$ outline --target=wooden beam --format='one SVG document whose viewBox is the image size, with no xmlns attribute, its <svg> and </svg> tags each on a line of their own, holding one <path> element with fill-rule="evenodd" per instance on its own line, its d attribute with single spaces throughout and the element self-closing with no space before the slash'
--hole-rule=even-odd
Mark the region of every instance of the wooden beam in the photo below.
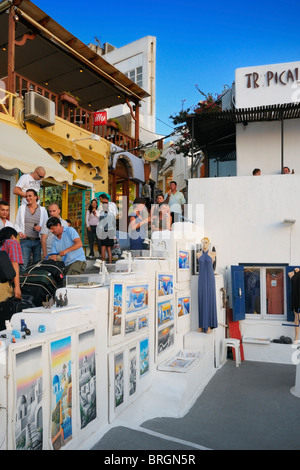
<svg viewBox="0 0 300 470">
<path fill-rule="evenodd" d="M 7 83 L 8 91 L 15 94 L 15 79 L 14 75 L 15 71 L 15 23 L 14 14 L 15 16 L 14 8 L 10 6 L 9 10 L 8 27 L 8 76 Z"/>
</svg>

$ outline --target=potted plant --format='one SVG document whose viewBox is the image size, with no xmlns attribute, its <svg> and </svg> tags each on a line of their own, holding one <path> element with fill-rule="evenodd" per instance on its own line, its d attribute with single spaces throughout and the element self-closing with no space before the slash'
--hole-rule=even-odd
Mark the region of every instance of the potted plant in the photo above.
<svg viewBox="0 0 300 470">
<path fill-rule="evenodd" d="M 77 107 L 79 103 L 79 99 L 80 98 L 76 97 L 69 92 L 65 92 L 65 91 L 59 94 L 59 98 L 62 102 L 66 102 L 69 104 Z"/>
<path fill-rule="evenodd" d="M 107 127 L 109 127 L 118 130 L 116 131 L 121 131 L 122 128 L 120 123 L 117 119 L 113 118 L 109 119 L 108 119 L 107 123 Z"/>
</svg>

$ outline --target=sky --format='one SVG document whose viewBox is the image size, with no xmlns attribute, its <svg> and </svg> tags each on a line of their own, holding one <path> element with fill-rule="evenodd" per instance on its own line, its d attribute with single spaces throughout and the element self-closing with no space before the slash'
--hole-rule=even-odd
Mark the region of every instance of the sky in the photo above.
<svg viewBox="0 0 300 470">
<path fill-rule="evenodd" d="M 109 2 L 73 0 L 54 0 L 50 2 L 43 0 L 33 0 L 33 2 L 71 33 L 86 44 L 95 42 L 96 37 L 103 45 L 106 41 L 116 47 L 120 47 L 148 35 L 156 37 L 156 132 L 166 136 L 173 131 L 174 125 L 170 117 L 181 110 L 195 106 L 203 97 L 197 89 L 196 85 L 205 93 L 219 94 L 227 86 L 231 86 L 235 78 L 235 68 L 298 61 L 300 60 L 300 0 L 277 1 L 255 0 L 244 2 L 234 0 L 227 2 L 218 0 L 209 2 L 200 0 L 152 0 L 143 2 L 135 0 L 114 0 Z"/>
</svg>

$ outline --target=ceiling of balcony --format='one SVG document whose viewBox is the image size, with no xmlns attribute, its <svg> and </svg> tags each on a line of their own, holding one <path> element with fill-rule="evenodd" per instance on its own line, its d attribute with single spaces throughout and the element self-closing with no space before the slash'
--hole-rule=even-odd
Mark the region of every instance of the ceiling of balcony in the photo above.
<svg viewBox="0 0 300 470">
<path fill-rule="evenodd" d="M 24 45 L 16 45 L 15 52 L 15 71 L 21 75 L 57 94 L 66 91 L 80 98 L 80 106 L 94 111 L 125 103 L 127 97 L 130 102 L 135 103 L 150 95 L 142 89 L 83 43 L 67 31 L 31 2 L 27 0 L 22 2 L 16 13 L 19 19 L 16 23 L 16 41 L 22 40 L 26 34 L 31 36 L 35 35 L 34 39 L 28 39 Z M 7 75 L 8 15 L 4 9 L 0 14 L 0 79 Z"/>
</svg>

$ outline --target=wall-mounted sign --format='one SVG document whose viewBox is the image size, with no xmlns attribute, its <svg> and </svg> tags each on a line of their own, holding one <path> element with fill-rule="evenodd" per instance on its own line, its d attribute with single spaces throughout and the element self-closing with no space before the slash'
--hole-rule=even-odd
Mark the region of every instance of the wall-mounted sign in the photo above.
<svg viewBox="0 0 300 470">
<path fill-rule="evenodd" d="M 252 67 L 242 68 L 236 69 L 235 76 L 236 104 L 236 108 L 246 108 L 259 106 L 300 102 L 300 62 L 293 62 L 291 63 L 285 63 Z"/>
<path fill-rule="evenodd" d="M 160 156 L 161 154 L 161 150 L 160 150 L 155 147 L 147 149 L 144 154 L 144 159 L 147 161 L 152 162 L 156 161 Z"/>
<path fill-rule="evenodd" d="M 107 112 L 105 111 L 102 111 L 93 113 L 94 115 L 94 126 L 106 125 L 107 123 Z"/>
</svg>

